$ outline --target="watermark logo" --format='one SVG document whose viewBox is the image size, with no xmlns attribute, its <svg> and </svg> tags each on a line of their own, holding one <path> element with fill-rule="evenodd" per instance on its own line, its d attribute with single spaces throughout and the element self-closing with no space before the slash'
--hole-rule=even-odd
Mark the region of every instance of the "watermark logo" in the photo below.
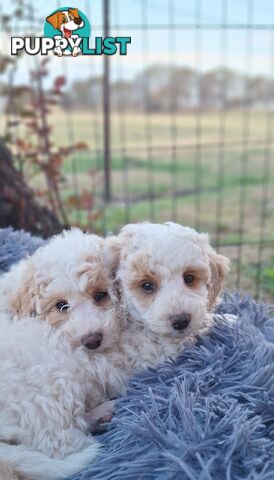
<svg viewBox="0 0 274 480">
<path fill-rule="evenodd" d="M 69 8 L 65 9 L 59 9 L 50 14 L 46 19 L 44 27 L 44 38 L 53 38 L 55 41 L 54 53 L 59 56 L 68 55 L 76 56 L 83 52 L 80 46 L 82 43 L 82 39 L 90 37 L 91 30 L 89 22 L 86 16 L 76 8 Z"/>
<path fill-rule="evenodd" d="M 128 46 L 131 42 L 131 37 L 95 37 L 93 44 L 90 38 L 91 30 L 91 26 L 89 21 L 85 14 L 77 8 L 67 7 L 63 7 L 54 11 L 46 17 L 44 27 L 44 37 L 11 37 L 11 55 L 17 55 L 23 51 L 30 55 L 47 55 L 51 52 L 59 57 L 66 56 L 70 56 L 75 57 L 79 55 L 127 55 L 127 50 Z"/>
</svg>

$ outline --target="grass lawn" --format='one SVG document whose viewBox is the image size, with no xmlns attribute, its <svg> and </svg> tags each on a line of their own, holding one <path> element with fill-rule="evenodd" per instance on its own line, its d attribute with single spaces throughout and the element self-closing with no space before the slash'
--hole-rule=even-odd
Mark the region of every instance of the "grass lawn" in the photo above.
<svg viewBox="0 0 274 480">
<path fill-rule="evenodd" d="M 256 289 L 259 255 L 257 243 L 262 237 L 261 225 L 262 211 L 265 215 L 265 227 L 264 234 L 268 247 L 263 250 L 262 261 L 261 282 L 263 297 L 274 301 L 274 181 L 273 146 L 269 140 L 274 132 L 267 132 L 271 112 L 250 112 L 248 123 L 246 113 L 241 111 L 228 112 L 225 117 L 223 143 L 219 146 L 223 118 L 217 113 L 202 113 L 199 126 L 196 113 L 178 115 L 174 125 L 168 115 L 148 115 L 128 113 L 120 115 L 114 113 L 111 120 L 112 146 L 111 165 L 112 201 L 108 206 L 103 203 L 104 182 L 103 173 L 103 128 L 102 115 L 83 112 L 68 113 L 56 110 L 51 118 L 53 144 L 65 146 L 72 143 L 69 132 L 73 132 L 74 142 L 85 142 L 89 150 L 76 153 L 66 160 L 62 168 L 63 178 L 63 196 L 67 197 L 78 192 L 89 192 L 92 198 L 92 212 L 98 213 L 90 225 L 89 214 L 86 209 L 75 211 L 75 207 L 69 210 L 70 221 L 98 231 L 117 231 L 125 222 L 148 220 L 163 221 L 174 220 L 209 232 L 213 241 L 221 246 L 221 251 L 232 257 L 232 269 L 228 284 L 232 288 L 237 284 L 237 263 L 241 258 L 242 272 L 240 287 L 253 293 Z M 43 187 L 44 181 L 40 174 L 28 179 L 33 185 Z M 271 160 L 270 169 L 265 169 L 267 159 Z M 241 250 L 237 244 L 243 240 L 245 244 Z M 268 203 L 264 209 L 265 194 Z"/>
</svg>

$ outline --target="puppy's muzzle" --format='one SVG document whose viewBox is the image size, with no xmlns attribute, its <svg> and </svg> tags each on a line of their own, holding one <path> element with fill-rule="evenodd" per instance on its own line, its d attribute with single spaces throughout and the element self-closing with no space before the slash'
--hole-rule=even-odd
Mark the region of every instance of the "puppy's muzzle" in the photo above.
<svg viewBox="0 0 274 480">
<path fill-rule="evenodd" d="M 169 317 L 169 320 L 173 328 L 174 329 L 178 331 L 183 331 L 189 324 L 191 320 L 191 315 L 188 313 L 182 312 L 182 313 L 178 315 L 174 315 Z"/>
<path fill-rule="evenodd" d="M 88 349 L 95 349 L 99 348 L 102 342 L 103 338 L 103 337 L 102 333 L 98 332 L 95 332 L 97 333 L 87 335 L 82 338 L 82 344 Z"/>
<path fill-rule="evenodd" d="M 80 25 L 82 22 L 83 21 L 82 18 L 78 17 L 76 18 L 74 18 L 74 23 L 77 23 L 75 24 Z"/>
</svg>

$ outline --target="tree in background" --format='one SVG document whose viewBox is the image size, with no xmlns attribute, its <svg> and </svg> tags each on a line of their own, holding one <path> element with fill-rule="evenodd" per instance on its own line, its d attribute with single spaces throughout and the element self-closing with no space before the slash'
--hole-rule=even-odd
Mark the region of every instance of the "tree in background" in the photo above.
<svg viewBox="0 0 274 480">
<path fill-rule="evenodd" d="M 49 58 L 35 61 L 35 67 L 30 73 L 30 80 L 29 85 L 19 85 L 14 83 L 18 62 L 22 61 L 20 56 L 12 58 L 3 54 L 0 58 L 0 72 L 6 75 L 7 81 L 1 85 L 1 94 L 6 100 L 6 129 L 0 145 L 0 190 L 0 204 L 1 214 L 0 227 L 11 225 L 16 228 L 23 228 L 39 234 L 49 235 L 69 225 L 68 213 L 71 207 L 89 210 L 89 222 L 93 219 L 91 209 L 93 204 L 92 193 L 83 191 L 80 196 L 69 195 L 65 198 L 63 194 L 63 184 L 62 167 L 66 158 L 78 151 L 87 148 L 84 143 L 73 144 L 63 147 L 54 145 L 52 138 L 52 131 L 49 118 L 53 107 L 61 104 L 64 96 L 63 89 L 66 80 L 63 76 L 55 77 L 52 87 L 46 91 L 43 85 L 44 78 L 48 75 L 48 68 Z M 11 34 L 11 18 L 24 19 L 24 1 L 16 0 L 13 13 L 1 16 L 2 26 L 7 34 Z M 30 188 L 29 183 L 30 177 L 38 174 L 44 177 L 44 186 Z"/>
</svg>

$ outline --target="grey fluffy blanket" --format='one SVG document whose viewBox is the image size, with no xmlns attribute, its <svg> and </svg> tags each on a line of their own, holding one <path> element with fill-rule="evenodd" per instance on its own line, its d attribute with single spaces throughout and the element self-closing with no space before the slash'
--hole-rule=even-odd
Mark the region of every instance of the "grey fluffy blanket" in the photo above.
<svg viewBox="0 0 274 480">
<path fill-rule="evenodd" d="M 217 309 L 218 313 L 233 313 L 239 316 L 234 326 L 225 322 L 214 325 L 209 333 L 199 339 L 196 345 L 187 347 L 176 362 L 168 362 L 158 368 L 139 373 L 131 382 L 126 396 L 119 401 L 116 414 L 108 431 L 98 438 L 103 445 L 101 456 L 81 474 L 74 476 L 73 480 L 87 479 L 98 480 L 240 480 L 274 480 L 274 318 L 270 308 L 257 304 L 249 297 L 242 298 L 236 294 L 232 296 L 226 295 Z M 11 262 L 32 251 L 38 246 L 37 241 L 21 233 L 1 231 L 0 236 L 0 269 L 5 270 Z"/>
<path fill-rule="evenodd" d="M 17 262 L 28 254 L 32 254 L 36 249 L 44 243 L 44 240 L 40 239 L 41 238 L 31 236 L 29 233 L 22 231 L 15 231 L 11 228 L 4 229 L 0 229 L 0 274 L 8 270 L 12 264 Z"/>
<path fill-rule="evenodd" d="M 218 313 L 234 313 L 240 317 L 234 326 L 221 322 L 212 328 L 209 334 L 200 338 L 197 345 L 185 349 L 176 363 L 169 362 L 156 369 L 142 372 L 132 380 L 126 397 L 120 400 L 116 416 L 109 431 L 100 437 L 104 446 L 100 458 L 85 471 L 74 477 L 74 480 L 86 479 L 99 480 L 237 480 L 243 479 L 274 480 L 274 321 L 268 308 L 257 304 L 249 297 L 241 298 L 237 295 L 231 296 L 226 295 L 218 309 Z"/>
</svg>

